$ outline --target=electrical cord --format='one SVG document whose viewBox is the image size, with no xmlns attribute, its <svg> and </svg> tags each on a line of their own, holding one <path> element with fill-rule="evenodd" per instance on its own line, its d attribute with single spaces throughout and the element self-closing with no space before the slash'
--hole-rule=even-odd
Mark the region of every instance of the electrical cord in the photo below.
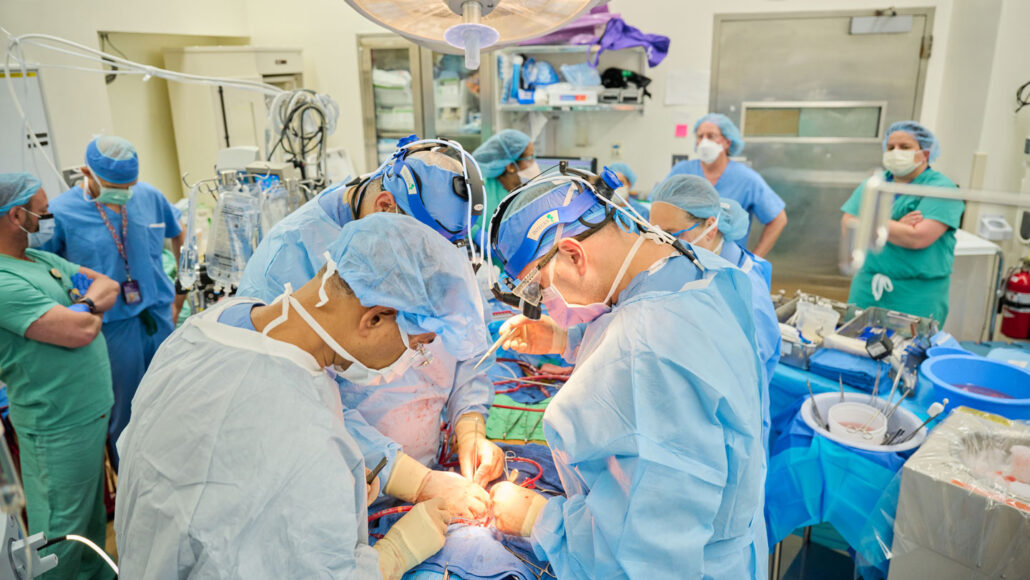
<svg viewBox="0 0 1030 580">
<path fill-rule="evenodd" d="M 64 541 L 74 541 L 84 544 L 89 547 L 102 558 L 105 562 L 117 575 L 119 571 L 118 567 L 109 555 L 93 542 L 87 538 L 74 534 L 67 534 L 49 540 L 39 548 L 41 550 Z"/>
</svg>

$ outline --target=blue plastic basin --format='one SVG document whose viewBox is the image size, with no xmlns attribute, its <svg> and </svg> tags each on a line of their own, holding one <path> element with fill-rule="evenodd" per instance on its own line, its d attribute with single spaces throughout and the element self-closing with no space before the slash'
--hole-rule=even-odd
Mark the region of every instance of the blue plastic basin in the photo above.
<svg viewBox="0 0 1030 580">
<path fill-rule="evenodd" d="M 973 355 L 946 355 L 931 358 L 922 363 L 919 373 L 922 389 L 932 389 L 932 401 L 940 401 L 948 397 L 950 409 L 961 405 L 1019 420 L 1030 419 L 1030 371 L 1007 363 Z M 960 389 L 954 385 L 975 385 L 1005 394 L 1013 398 L 1008 399 L 989 396 Z"/>
<path fill-rule="evenodd" d="M 945 346 L 930 347 L 926 352 L 929 357 L 936 357 L 950 355 L 971 355 L 971 352 L 961 348 Z"/>
</svg>

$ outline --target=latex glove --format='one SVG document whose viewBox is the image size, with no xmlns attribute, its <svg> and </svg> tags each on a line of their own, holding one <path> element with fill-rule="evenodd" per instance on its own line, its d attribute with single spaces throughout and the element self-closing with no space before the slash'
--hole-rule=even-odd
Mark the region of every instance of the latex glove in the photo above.
<svg viewBox="0 0 1030 580">
<path fill-rule="evenodd" d="M 493 502 L 493 512 L 497 529 L 505 533 L 522 536 L 529 536 L 540 512 L 548 501 L 542 495 L 507 481 L 502 481 L 494 486 L 491 491 L 491 498 Z"/>
<path fill-rule="evenodd" d="M 71 276 L 69 280 L 73 287 L 68 291 L 73 300 L 77 300 L 85 296 L 89 288 L 93 284 L 93 279 L 81 273 L 76 273 Z"/>
<path fill-rule="evenodd" d="M 505 322 L 498 331 L 501 336 L 510 330 L 514 329 L 513 333 L 502 342 L 502 348 L 526 354 L 561 354 L 565 349 L 568 339 L 568 334 L 566 330 L 558 326 L 553 319 L 546 315 L 542 315 L 540 319 L 535 321 L 527 318 L 522 315 L 516 315 Z"/>
<path fill-rule="evenodd" d="M 77 303 L 69 306 L 68 307 L 69 310 L 77 312 L 82 312 L 89 313 L 90 311 L 88 305 L 81 303 Z"/>
<path fill-rule="evenodd" d="M 504 465 L 504 453 L 498 446 L 485 438 L 485 421 L 482 416 L 477 413 L 469 413 L 459 418 L 454 427 L 456 446 L 462 476 L 473 481 L 481 487 L 498 478 L 503 473 Z"/>
<path fill-rule="evenodd" d="M 371 505 L 374 500 L 378 497 L 381 485 L 379 476 L 377 475 L 372 481 L 366 485 L 366 493 L 367 505 Z M 365 470 L 366 478 L 372 471 L 366 468 Z"/>
<path fill-rule="evenodd" d="M 574 367 L 568 366 L 560 366 L 549 363 L 544 363 L 539 368 L 540 373 L 544 374 L 553 375 L 570 376 L 574 369 Z"/>
<path fill-rule="evenodd" d="M 446 539 L 445 533 L 451 517 L 442 500 L 437 499 L 417 504 L 394 524 L 386 535 L 373 546 L 379 557 L 379 568 L 383 578 L 387 580 L 396 580 L 402 577 L 405 572 L 436 553 L 443 547 Z"/>
<path fill-rule="evenodd" d="M 920 210 L 915 210 L 908 213 L 898 220 L 902 224 L 914 227 L 924 219 Z"/>
<path fill-rule="evenodd" d="M 445 506 L 453 516 L 471 519 L 481 519 L 486 515 L 489 507 L 489 496 L 483 488 L 455 473 L 430 470 L 404 453 L 398 453 L 394 461 L 394 467 L 384 489 L 385 494 L 413 503 L 441 497 L 445 502 Z"/>
</svg>

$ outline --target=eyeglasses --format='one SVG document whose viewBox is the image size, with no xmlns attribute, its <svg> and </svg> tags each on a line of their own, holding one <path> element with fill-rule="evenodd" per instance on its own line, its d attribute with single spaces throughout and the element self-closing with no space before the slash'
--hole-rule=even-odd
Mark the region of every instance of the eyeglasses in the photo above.
<svg viewBox="0 0 1030 580">
<path fill-rule="evenodd" d="M 40 220 L 47 219 L 51 219 L 55 216 L 52 213 L 48 212 L 41 214 L 37 214 L 23 207 L 21 209 Z"/>
</svg>

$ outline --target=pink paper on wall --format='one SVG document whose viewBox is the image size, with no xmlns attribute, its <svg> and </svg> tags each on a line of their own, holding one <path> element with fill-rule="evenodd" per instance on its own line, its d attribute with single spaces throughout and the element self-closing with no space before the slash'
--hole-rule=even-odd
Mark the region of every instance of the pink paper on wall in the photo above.
<svg viewBox="0 0 1030 580">
<path fill-rule="evenodd" d="M 685 138 L 688 136 L 689 126 L 686 124 L 675 124 L 675 138 Z"/>
</svg>

